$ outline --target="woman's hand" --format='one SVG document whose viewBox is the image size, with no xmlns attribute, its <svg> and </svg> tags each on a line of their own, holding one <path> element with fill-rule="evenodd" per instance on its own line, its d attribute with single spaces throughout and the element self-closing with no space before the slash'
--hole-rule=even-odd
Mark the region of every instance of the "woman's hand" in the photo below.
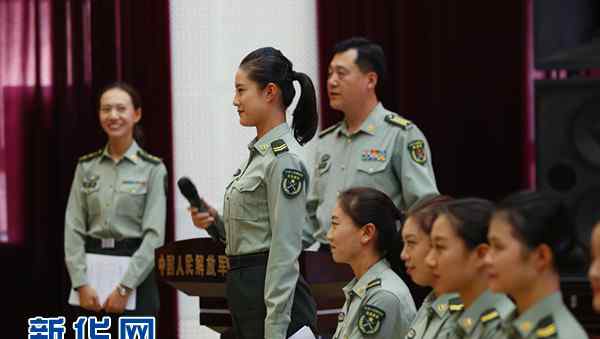
<svg viewBox="0 0 600 339">
<path fill-rule="evenodd" d="M 80 306 L 85 309 L 90 311 L 99 312 L 103 309 L 99 302 L 98 298 L 97 293 L 94 288 L 88 285 L 82 285 L 77 290 L 79 294 Z"/>
<path fill-rule="evenodd" d="M 128 299 L 131 292 L 128 292 L 126 296 L 121 296 L 117 290 L 118 289 L 114 289 L 111 293 L 102 307 L 107 313 L 115 313 L 119 314 L 123 313 L 127 304 Z"/>
<path fill-rule="evenodd" d="M 218 215 L 217 211 L 212 207 L 205 203 L 205 204 L 209 212 L 199 212 L 196 207 L 189 207 L 188 210 L 189 211 L 194 225 L 201 229 L 207 229 L 216 219 Z"/>
</svg>

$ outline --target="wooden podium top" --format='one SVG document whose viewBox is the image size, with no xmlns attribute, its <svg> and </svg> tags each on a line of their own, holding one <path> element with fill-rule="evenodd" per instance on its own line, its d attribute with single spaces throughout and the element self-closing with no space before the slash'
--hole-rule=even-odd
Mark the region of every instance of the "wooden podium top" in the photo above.
<svg viewBox="0 0 600 339">
<path fill-rule="evenodd" d="M 225 297 L 224 283 L 226 274 L 229 269 L 229 261 L 224 251 L 224 245 L 210 238 L 197 238 L 170 243 L 155 250 L 155 264 L 159 279 L 177 289 L 191 296 L 210 297 Z M 299 259 L 301 273 L 309 284 L 316 299 L 323 298 L 344 297 L 341 288 L 354 277 L 349 265 L 334 263 L 330 253 L 303 251 Z"/>
</svg>

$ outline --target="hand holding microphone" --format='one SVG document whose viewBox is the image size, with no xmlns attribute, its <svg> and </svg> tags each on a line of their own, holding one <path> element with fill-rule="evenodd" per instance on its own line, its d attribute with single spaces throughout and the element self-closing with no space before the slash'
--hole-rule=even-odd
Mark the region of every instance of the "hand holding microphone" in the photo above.
<svg viewBox="0 0 600 339">
<path fill-rule="evenodd" d="M 187 177 L 181 177 L 177 183 L 180 191 L 188 201 L 190 205 L 189 211 L 195 226 L 202 229 L 207 229 L 216 219 L 218 214 L 216 210 L 207 204 L 199 196 L 196 188 L 192 181 Z"/>
</svg>

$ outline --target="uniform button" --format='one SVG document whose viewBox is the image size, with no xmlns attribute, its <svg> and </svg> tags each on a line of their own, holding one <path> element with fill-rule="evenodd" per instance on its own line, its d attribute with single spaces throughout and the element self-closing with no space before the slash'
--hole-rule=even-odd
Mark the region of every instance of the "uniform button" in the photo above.
<svg viewBox="0 0 600 339">
<path fill-rule="evenodd" d="M 347 139 L 347 143 L 351 143 L 353 141 L 351 139 Z"/>
<path fill-rule="evenodd" d="M 345 166 L 343 164 L 341 167 L 341 170 L 345 170 Z"/>
<path fill-rule="evenodd" d="M 369 168 L 368 172 L 369 170 L 369 173 L 371 173 L 373 172 L 373 168 Z"/>
<path fill-rule="evenodd" d="M 339 198 L 340 192 L 340 191 L 337 191 L 337 195 Z"/>
</svg>

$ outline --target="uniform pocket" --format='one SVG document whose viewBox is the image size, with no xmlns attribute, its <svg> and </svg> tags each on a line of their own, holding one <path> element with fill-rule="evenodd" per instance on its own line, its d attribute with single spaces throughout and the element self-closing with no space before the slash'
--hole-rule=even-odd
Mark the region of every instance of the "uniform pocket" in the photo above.
<svg viewBox="0 0 600 339">
<path fill-rule="evenodd" d="M 234 218 L 246 220 L 258 220 L 268 213 L 267 209 L 266 190 L 260 177 L 251 177 L 241 179 L 233 184 L 233 194 L 232 198 L 234 203 L 234 208 L 231 212 L 231 214 Z"/>
<path fill-rule="evenodd" d="M 385 161 L 363 161 L 357 166 L 357 170 L 361 173 L 371 175 L 379 173 L 385 170 L 388 165 L 389 161 L 387 160 Z"/>
<path fill-rule="evenodd" d="M 116 209 L 116 213 L 121 216 L 132 218 L 138 222 L 141 222 L 143 215 L 147 190 L 147 181 L 131 180 L 123 180 L 119 185 L 117 191 L 118 196 Z"/>
<path fill-rule="evenodd" d="M 96 216 L 100 215 L 101 211 L 101 203 L 100 194 L 99 189 L 100 191 L 100 185 L 96 184 L 93 186 L 89 186 L 89 184 L 83 184 L 81 190 L 84 195 L 87 206 L 87 209 L 89 216 Z"/>
</svg>

